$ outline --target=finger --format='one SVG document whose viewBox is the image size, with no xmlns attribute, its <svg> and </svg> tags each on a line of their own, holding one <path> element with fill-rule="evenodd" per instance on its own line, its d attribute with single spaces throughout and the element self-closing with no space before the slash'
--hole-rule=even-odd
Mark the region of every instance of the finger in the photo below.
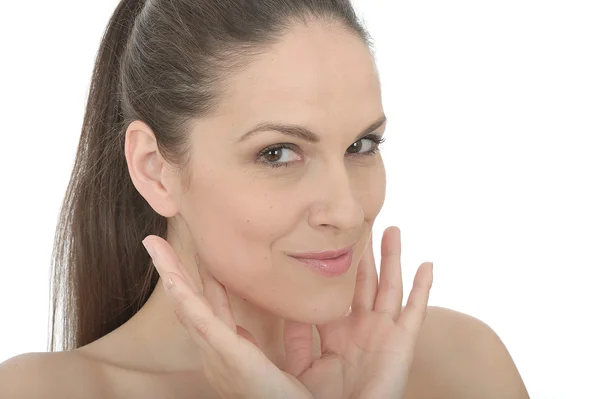
<svg viewBox="0 0 600 399">
<path fill-rule="evenodd" d="M 143 242 L 153 260 L 154 264 L 162 279 L 165 290 L 174 300 L 176 304 L 176 313 L 181 322 L 188 327 L 192 327 L 196 333 L 192 336 L 199 335 L 216 349 L 227 346 L 227 341 L 237 339 L 237 335 L 214 314 L 207 300 L 196 294 L 185 279 L 180 273 L 176 257 L 169 244 L 162 238 L 154 236 L 143 241 Z M 223 334 L 223 329 L 228 330 L 227 334 Z M 230 338 L 233 334 L 235 339 Z"/>
<path fill-rule="evenodd" d="M 313 334 L 312 325 L 286 320 L 284 322 L 284 344 L 286 356 L 284 370 L 296 378 L 312 365 L 312 354 Z"/>
<path fill-rule="evenodd" d="M 221 319 L 232 331 L 236 331 L 236 324 L 231 307 L 229 297 L 224 286 L 214 278 L 208 269 L 200 264 L 199 256 L 196 253 L 196 263 L 198 267 L 198 271 L 202 280 L 204 295 L 207 299 L 215 315 Z"/>
<path fill-rule="evenodd" d="M 199 294 L 200 290 L 191 277 L 187 267 L 182 263 L 170 244 L 165 240 L 158 236 L 150 236 L 143 241 L 147 249 L 154 251 L 154 256 L 163 259 L 159 262 L 155 262 L 155 266 L 161 269 L 158 274 L 173 273 L 179 275 L 185 280 L 187 286 L 192 290 L 194 294 Z M 198 271 L 203 281 L 203 296 L 208 300 L 208 304 L 214 314 L 224 322 L 232 331 L 236 331 L 236 326 L 231 309 L 228 296 L 223 286 L 209 273 L 207 273 L 205 268 L 199 266 L 199 258 L 196 253 L 195 261 Z"/>
<path fill-rule="evenodd" d="M 182 263 L 180 259 L 177 260 L 179 260 L 178 265 L 183 277 L 190 287 L 195 294 L 200 294 L 202 293 L 200 288 L 192 276 L 189 269 Z"/>
<path fill-rule="evenodd" d="M 166 271 L 180 274 L 195 293 L 199 293 L 200 291 L 197 285 L 191 275 L 188 269 L 181 261 L 179 257 L 175 252 L 171 244 L 161 237 L 154 235 L 148 235 L 142 242 L 150 254 L 150 249 L 148 246 L 150 244 L 152 249 L 155 253 L 155 256 L 160 253 L 165 260 L 162 265 Z"/>
<path fill-rule="evenodd" d="M 408 298 L 407 303 L 396 322 L 397 325 L 402 326 L 405 331 L 411 334 L 411 338 L 416 340 L 418 333 L 422 323 L 425 318 L 427 310 L 429 296 L 433 280 L 433 263 L 429 262 L 421 264 L 415 276 L 412 289 Z"/>
<path fill-rule="evenodd" d="M 242 327 L 238 325 L 236 327 L 237 334 L 247 340 L 258 348 L 260 349 L 260 346 L 255 338 L 249 331 Z"/>
<path fill-rule="evenodd" d="M 351 307 L 354 310 L 365 310 L 369 311 L 373 309 L 374 300 L 377 290 L 377 273 L 373 251 L 372 232 L 370 238 L 364 253 L 359 262 L 357 271 L 355 291 Z"/>
<path fill-rule="evenodd" d="M 152 239 L 145 243 L 164 284 L 166 293 L 175 304 L 175 312 L 177 317 L 201 350 L 205 363 L 211 365 L 212 372 L 207 371 L 206 376 L 210 383 L 222 397 L 241 397 L 237 391 L 236 384 L 232 385 L 231 381 L 239 382 L 241 386 L 245 386 L 245 392 L 250 397 L 272 397 L 270 390 L 272 385 L 265 385 L 262 379 L 265 375 L 269 375 L 269 384 L 274 384 L 282 389 L 283 397 L 298 397 L 298 387 L 291 382 L 264 354 L 259 348 L 233 331 L 218 317 L 213 312 L 208 301 L 204 296 L 195 294 L 181 274 L 167 271 L 175 269 L 173 265 L 169 263 L 163 252 L 155 250 Z"/>
<path fill-rule="evenodd" d="M 239 339 L 236 333 L 226 326 L 223 321 L 214 314 L 207 300 L 201 296 L 196 295 L 186 283 L 182 276 L 172 273 L 170 273 L 165 276 L 167 291 L 169 295 L 175 303 L 175 307 L 176 313 L 179 319 L 188 330 L 194 341 L 201 345 L 205 341 L 212 348 L 224 357 L 232 359 L 236 357 L 236 347 L 239 351 Z"/>
<path fill-rule="evenodd" d="M 380 280 L 377 295 L 375 301 L 374 309 L 376 312 L 389 313 L 394 321 L 397 319 L 400 312 L 403 298 L 403 292 L 402 277 L 400 259 L 401 250 L 400 229 L 394 226 L 390 226 L 384 231 L 381 246 Z"/>
</svg>

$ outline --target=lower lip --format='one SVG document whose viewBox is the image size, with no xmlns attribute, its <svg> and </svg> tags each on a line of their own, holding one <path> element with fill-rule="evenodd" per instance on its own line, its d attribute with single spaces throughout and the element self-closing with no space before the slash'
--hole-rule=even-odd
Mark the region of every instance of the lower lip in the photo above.
<svg viewBox="0 0 600 399">
<path fill-rule="evenodd" d="M 292 257 L 304 264 L 309 267 L 308 268 L 317 273 L 326 276 L 340 276 L 349 270 L 352 262 L 352 251 L 350 251 L 336 258 L 328 259 L 316 259 L 300 258 Z"/>
</svg>

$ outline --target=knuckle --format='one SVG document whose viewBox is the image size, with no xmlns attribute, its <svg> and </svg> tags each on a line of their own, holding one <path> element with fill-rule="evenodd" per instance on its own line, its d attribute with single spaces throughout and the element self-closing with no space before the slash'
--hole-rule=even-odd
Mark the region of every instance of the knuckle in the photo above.
<svg viewBox="0 0 600 399">
<path fill-rule="evenodd" d="M 187 301 L 186 298 L 182 297 L 175 297 L 174 300 L 174 312 L 180 322 L 184 323 L 184 321 L 187 317 L 186 305 Z"/>
<path fill-rule="evenodd" d="M 416 338 L 416 335 L 411 326 L 406 326 L 408 325 L 404 322 L 400 322 L 402 323 L 398 323 L 398 328 L 400 332 L 400 335 L 409 342 L 414 342 Z"/>
<path fill-rule="evenodd" d="M 192 298 L 177 298 L 175 302 L 174 312 L 180 322 L 184 325 L 189 325 L 198 333 L 205 338 L 209 331 L 210 318 L 204 315 L 198 313 L 197 308 L 195 312 Z"/>
<path fill-rule="evenodd" d="M 380 282 L 380 289 L 385 291 L 392 292 L 397 290 L 398 289 L 398 285 L 396 283 L 389 279 L 385 279 Z"/>
<path fill-rule="evenodd" d="M 207 319 L 202 317 L 193 317 L 191 320 L 192 325 L 194 330 L 195 331 L 201 335 L 202 337 L 206 337 L 208 334 L 210 329 L 210 325 Z"/>
<path fill-rule="evenodd" d="M 357 283 L 360 283 L 369 281 L 369 277 L 368 274 L 363 271 L 361 271 L 359 270 L 357 274 L 356 279 Z"/>
<path fill-rule="evenodd" d="M 414 312 L 418 319 L 419 323 L 419 325 L 421 325 L 425 319 L 426 315 L 426 313 L 424 307 L 425 306 L 420 306 L 417 308 L 415 308 Z"/>
<path fill-rule="evenodd" d="M 174 312 L 176 316 L 180 323 L 185 324 L 186 317 L 185 312 L 180 308 L 178 307 L 174 309 Z"/>
</svg>

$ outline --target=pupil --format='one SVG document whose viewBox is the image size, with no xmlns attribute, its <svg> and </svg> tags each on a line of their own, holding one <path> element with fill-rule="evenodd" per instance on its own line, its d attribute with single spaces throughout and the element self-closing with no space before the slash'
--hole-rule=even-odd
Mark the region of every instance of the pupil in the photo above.
<svg viewBox="0 0 600 399">
<path fill-rule="evenodd" d="M 279 149 L 270 149 L 266 155 L 266 156 L 269 161 L 278 161 L 281 156 L 281 150 Z"/>
<path fill-rule="evenodd" d="M 348 152 L 358 152 L 362 149 L 362 145 L 361 141 L 358 141 L 354 143 L 350 146 L 350 151 Z"/>
</svg>

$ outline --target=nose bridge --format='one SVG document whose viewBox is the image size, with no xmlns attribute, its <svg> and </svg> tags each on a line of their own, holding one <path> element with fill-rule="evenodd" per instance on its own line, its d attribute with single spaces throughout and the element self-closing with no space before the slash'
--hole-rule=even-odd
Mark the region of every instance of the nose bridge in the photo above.
<svg viewBox="0 0 600 399">
<path fill-rule="evenodd" d="M 345 202 L 353 198 L 350 175 L 349 174 L 346 167 L 344 167 L 342 162 L 337 162 L 324 169 L 324 175 L 326 187 L 329 187 L 327 194 L 332 201 L 341 201 Z"/>
<path fill-rule="evenodd" d="M 355 228 L 361 225 L 364 219 L 364 215 L 362 205 L 355 196 L 352 185 L 353 184 L 351 176 L 343 161 L 341 162 L 332 162 L 326 165 L 323 165 L 317 173 L 317 179 L 315 201 L 312 208 L 311 217 L 311 225 L 327 225 L 343 229 L 350 229 Z"/>
</svg>

